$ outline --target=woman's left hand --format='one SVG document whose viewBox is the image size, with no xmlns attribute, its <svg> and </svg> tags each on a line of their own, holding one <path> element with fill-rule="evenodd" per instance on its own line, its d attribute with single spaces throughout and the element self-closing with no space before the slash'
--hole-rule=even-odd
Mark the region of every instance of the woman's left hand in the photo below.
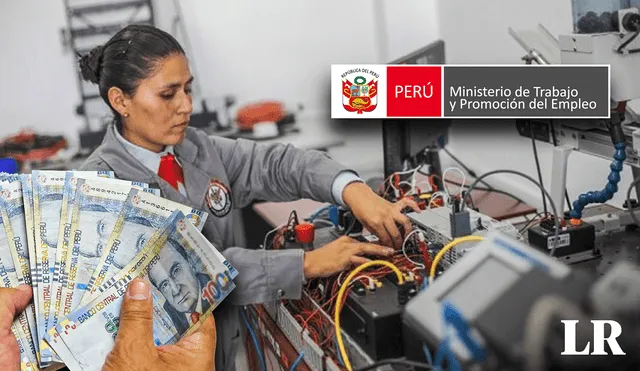
<svg viewBox="0 0 640 371">
<path fill-rule="evenodd" d="M 412 230 L 412 226 L 408 217 L 403 214 L 402 210 L 408 207 L 419 213 L 420 209 L 415 201 L 408 199 L 403 199 L 395 203 L 392 203 L 382 198 L 373 192 L 366 184 L 360 182 L 356 182 L 348 185 L 343 192 L 343 200 L 353 213 L 356 218 L 362 223 L 365 228 L 378 237 L 384 246 L 392 246 L 399 250 L 402 247 L 404 235 Z M 399 225 L 404 230 L 402 234 Z"/>
</svg>

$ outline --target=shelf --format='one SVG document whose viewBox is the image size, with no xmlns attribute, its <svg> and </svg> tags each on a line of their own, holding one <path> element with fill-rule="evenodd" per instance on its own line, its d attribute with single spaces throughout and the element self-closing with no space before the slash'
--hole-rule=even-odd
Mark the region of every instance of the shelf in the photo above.
<svg viewBox="0 0 640 371">
<path fill-rule="evenodd" d="M 88 14 L 92 13 L 96 13 L 112 11 L 135 7 L 139 7 L 143 6 L 148 5 L 149 1 L 141 0 L 136 1 L 126 1 L 115 3 L 100 4 L 94 5 L 82 6 L 74 8 L 70 8 L 69 11 L 72 16 L 79 16 Z"/>
<path fill-rule="evenodd" d="M 112 24 L 114 25 L 109 25 L 89 27 L 72 29 L 71 32 L 72 37 L 76 38 L 81 37 L 86 37 L 100 35 L 110 35 L 114 34 L 119 31 L 127 25 L 125 24 Z M 153 23 L 151 19 L 143 21 L 138 21 L 129 24 L 141 24 L 152 25 Z"/>
</svg>

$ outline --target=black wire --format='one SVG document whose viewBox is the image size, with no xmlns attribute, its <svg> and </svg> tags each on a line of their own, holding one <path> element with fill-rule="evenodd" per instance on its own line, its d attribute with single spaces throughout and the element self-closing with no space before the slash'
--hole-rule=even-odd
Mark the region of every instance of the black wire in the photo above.
<svg viewBox="0 0 640 371">
<path fill-rule="evenodd" d="M 403 358 L 397 358 L 395 359 L 391 359 L 381 360 L 370 365 L 354 370 L 355 371 L 366 371 L 373 370 L 379 367 L 387 365 L 401 365 L 409 367 L 417 368 L 418 369 L 433 370 L 433 366 L 429 365 L 425 363 L 416 362 L 407 360 Z"/>
<path fill-rule="evenodd" d="M 535 216 L 524 225 L 519 231 L 520 235 L 521 234 L 534 222 L 539 218 L 540 218 L 545 215 L 549 215 L 548 213 L 546 214 L 543 212 L 538 212 Z"/>
<path fill-rule="evenodd" d="M 554 147 L 557 147 L 558 143 L 557 142 L 557 138 L 555 132 L 555 126 L 551 120 L 550 125 L 550 129 Z M 566 186 L 565 188 L 565 196 L 567 203 L 569 211 L 573 210 L 572 209 L 571 201 Z"/>
<path fill-rule="evenodd" d="M 637 31 L 627 40 L 622 44 L 621 44 L 617 50 L 618 53 L 623 53 L 623 49 L 631 43 L 631 42 L 637 38 L 640 33 L 640 31 Z"/>
<path fill-rule="evenodd" d="M 493 189 L 482 187 L 475 187 L 474 190 L 479 190 L 496 193 L 505 195 L 515 200 L 519 203 L 525 203 L 523 200 L 512 194 L 506 191 L 501 190 L 497 189 Z M 445 182 L 458 186 L 462 186 L 462 184 L 460 183 L 449 180 Z"/>
<path fill-rule="evenodd" d="M 501 194 L 505 195 L 521 203 L 525 204 L 525 201 L 524 201 L 518 197 L 509 192 L 493 188 L 478 187 L 474 187 L 475 190 L 479 190 Z M 449 183 L 458 186 L 462 186 L 462 184 L 451 180 L 446 180 L 446 183 Z M 418 174 L 419 173 L 426 176 L 430 176 L 431 174 L 426 173 L 420 170 L 418 170 Z M 471 205 L 474 209 L 475 207 L 474 202 L 472 197 L 470 196 Z"/>
<path fill-rule="evenodd" d="M 351 222 L 347 228 L 343 233 L 343 235 L 348 235 L 354 227 L 356 223 L 356 219 L 354 215 L 352 215 L 352 219 Z"/>
<path fill-rule="evenodd" d="M 540 185 L 544 184 L 543 183 L 541 170 L 539 160 L 537 149 L 533 127 L 533 123 L 531 121 L 530 123 L 530 127 L 532 144 L 534 155 L 537 170 L 538 178 Z M 540 192 L 542 193 L 542 199 L 544 208 L 544 212 L 547 213 L 548 211 L 546 203 L 546 199 L 545 194 L 544 192 Z"/>
<path fill-rule="evenodd" d="M 466 199 L 471 193 L 478 183 L 483 179 L 489 176 L 502 173 L 518 175 L 528 180 L 536 185 L 540 189 L 548 196 L 550 205 L 553 211 L 554 218 L 554 232 L 553 241 L 554 241 L 549 254 L 550 256 L 554 256 L 558 242 L 558 238 L 560 230 L 559 215 L 556 206 L 551 197 L 541 184 L 537 183 L 534 179 L 527 175 L 521 172 L 515 170 L 505 169 L 503 170 L 496 170 L 488 172 L 482 175 L 472 183 L 468 189 L 468 191 L 465 195 L 465 202 L 462 203 L 462 207 L 465 207 L 466 203 Z"/>
<path fill-rule="evenodd" d="M 477 174 L 463 163 L 462 161 L 455 156 L 447 149 L 443 146 L 444 147 L 441 147 L 445 152 L 446 153 L 467 172 L 470 176 L 474 178 L 478 178 Z M 481 182 L 490 189 L 494 188 L 489 184 L 484 181 Z M 444 183 L 444 178 L 443 181 Z"/>
</svg>

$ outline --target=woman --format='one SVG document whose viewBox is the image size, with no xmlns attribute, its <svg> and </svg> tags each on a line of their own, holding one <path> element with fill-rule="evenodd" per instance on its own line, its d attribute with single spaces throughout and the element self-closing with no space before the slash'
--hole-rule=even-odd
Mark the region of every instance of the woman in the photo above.
<svg viewBox="0 0 640 371">
<path fill-rule="evenodd" d="M 101 146 L 83 164 L 82 170 L 113 170 L 118 178 L 149 183 L 159 186 L 165 198 L 210 212 L 202 232 L 240 273 L 235 282 L 237 287 L 216 311 L 217 337 L 216 370 L 234 370 L 235 351 L 239 344 L 238 306 L 265 302 L 280 299 L 299 299 L 305 280 L 334 274 L 353 265 L 368 261 L 363 255 L 389 256 L 393 250 L 344 238 L 311 252 L 299 250 L 271 251 L 239 248 L 234 241 L 230 209 L 248 206 L 253 200 L 286 201 L 307 198 L 344 205 L 352 210 L 355 216 L 387 246 L 400 247 L 403 238 L 399 224 L 408 232 L 412 226 L 400 210 L 408 206 L 418 210 L 417 205 L 409 201 L 392 204 L 376 195 L 352 172 L 317 151 L 302 151 L 287 145 L 261 145 L 251 141 L 211 137 L 188 126 L 192 109 L 191 84 L 193 80 L 184 51 L 173 37 L 159 29 L 147 26 L 129 26 L 116 34 L 103 46 L 97 47 L 79 61 L 83 78 L 98 85 L 101 96 L 114 113 L 116 123 L 110 127 Z"/>
</svg>

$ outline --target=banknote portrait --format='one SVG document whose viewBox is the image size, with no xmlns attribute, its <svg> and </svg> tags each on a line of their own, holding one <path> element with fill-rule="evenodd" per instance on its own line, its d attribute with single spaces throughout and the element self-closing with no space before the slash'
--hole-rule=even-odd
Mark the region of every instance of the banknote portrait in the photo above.
<svg viewBox="0 0 640 371">
<path fill-rule="evenodd" d="M 83 257 L 95 259 L 100 257 L 105 247 L 110 234 L 118 218 L 118 214 L 120 210 L 121 204 L 113 202 L 111 204 L 107 203 L 102 204 L 90 203 L 80 205 L 80 212 L 82 216 L 81 223 L 84 241 L 89 242 L 80 244 L 79 254 Z"/>
<path fill-rule="evenodd" d="M 46 233 L 41 235 L 42 241 L 52 249 L 57 248 L 59 224 L 60 213 L 63 197 L 63 193 L 51 193 L 40 195 L 40 205 L 41 221 L 46 224 Z M 59 191 L 63 191 L 61 187 Z"/>
<path fill-rule="evenodd" d="M 113 266 L 119 270 L 123 269 L 142 249 L 152 236 L 158 229 L 150 219 L 143 216 L 139 216 L 132 213 L 128 213 L 125 217 L 125 225 L 123 230 L 119 237 L 120 243 L 119 245 L 125 247 L 117 250 L 113 258 Z"/>
<path fill-rule="evenodd" d="M 158 253 L 158 262 L 152 266 L 148 273 L 149 280 L 154 286 L 165 298 L 164 309 L 170 317 L 179 334 L 184 333 L 192 324 L 197 323 L 201 315 L 207 311 L 211 304 L 202 294 L 212 280 L 208 275 L 200 271 L 199 266 L 191 262 L 185 249 L 176 241 L 168 238 L 166 245 Z"/>
</svg>

